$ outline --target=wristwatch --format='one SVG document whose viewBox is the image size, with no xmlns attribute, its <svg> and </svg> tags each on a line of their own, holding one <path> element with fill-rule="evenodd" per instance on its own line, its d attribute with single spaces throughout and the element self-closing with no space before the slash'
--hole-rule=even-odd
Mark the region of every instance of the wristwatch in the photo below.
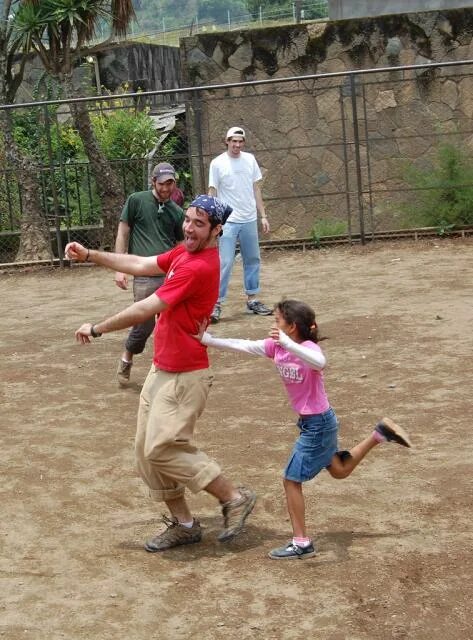
<svg viewBox="0 0 473 640">
<path fill-rule="evenodd" d="M 96 338 L 101 337 L 102 335 L 102 333 L 96 331 L 95 329 L 95 325 L 92 325 L 90 331 L 90 333 L 91 337 Z"/>
</svg>

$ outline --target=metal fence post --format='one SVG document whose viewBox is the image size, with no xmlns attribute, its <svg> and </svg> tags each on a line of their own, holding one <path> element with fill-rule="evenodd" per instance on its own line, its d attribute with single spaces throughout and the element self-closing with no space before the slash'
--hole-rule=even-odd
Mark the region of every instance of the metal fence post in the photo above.
<svg viewBox="0 0 473 640">
<path fill-rule="evenodd" d="M 339 91 L 340 93 L 339 99 L 340 101 L 343 144 L 344 169 L 345 185 L 345 195 L 347 211 L 348 235 L 351 243 L 352 240 L 351 208 L 350 188 L 349 182 L 349 171 L 347 147 L 348 146 L 346 128 L 346 118 L 345 113 L 343 87 L 340 87 Z"/>
<path fill-rule="evenodd" d="M 360 238 L 361 244 L 365 245 L 364 218 L 363 191 L 361 168 L 360 146 L 358 120 L 357 107 L 356 82 L 356 77 L 354 74 L 350 74 L 350 87 L 353 122 L 354 148 L 355 152 L 356 173 L 357 179 L 357 192 L 359 216 Z"/>
<path fill-rule="evenodd" d="M 193 140 L 197 148 L 195 150 L 191 149 L 191 153 L 192 181 L 195 194 L 199 193 L 203 193 L 207 190 L 205 189 L 206 182 L 204 174 L 203 152 L 202 135 L 202 120 L 200 92 L 194 91 L 192 94 L 192 108 L 194 119 L 194 135 L 188 139 Z M 197 169 L 198 176 L 194 170 Z"/>
<path fill-rule="evenodd" d="M 60 266 L 64 266 L 62 245 L 61 232 L 61 223 L 57 191 L 55 177 L 55 173 L 54 158 L 52 148 L 50 124 L 48 108 L 47 103 L 43 107 L 48 153 L 49 168 L 51 177 L 51 185 L 53 201 L 54 221 L 56 237 L 58 258 L 59 258 Z"/>
</svg>

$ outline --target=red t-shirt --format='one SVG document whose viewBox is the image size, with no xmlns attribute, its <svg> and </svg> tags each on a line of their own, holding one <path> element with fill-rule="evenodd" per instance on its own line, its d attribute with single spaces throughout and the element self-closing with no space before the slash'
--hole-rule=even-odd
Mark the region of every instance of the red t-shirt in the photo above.
<svg viewBox="0 0 473 640">
<path fill-rule="evenodd" d="M 193 337 L 198 331 L 198 325 L 204 320 L 208 320 L 218 297 L 220 273 L 219 253 L 216 247 L 205 249 L 196 253 L 189 253 L 181 244 L 171 250 L 158 256 L 157 261 L 158 265 L 166 274 L 163 285 L 155 292 L 169 307 L 159 315 L 154 335 L 154 364 L 161 369 L 174 372 L 183 372 L 207 368 L 209 364 L 206 347 Z"/>
</svg>

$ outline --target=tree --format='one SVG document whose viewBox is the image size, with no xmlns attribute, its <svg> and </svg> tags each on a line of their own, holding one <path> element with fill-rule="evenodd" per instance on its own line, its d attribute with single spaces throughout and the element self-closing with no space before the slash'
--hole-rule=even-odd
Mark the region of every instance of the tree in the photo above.
<svg viewBox="0 0 473 640">
<path fill-rule="evenodd" d="M 20 244 L 16 257 L 16 261 L 48 260 L 52 258 L 49 228 L 46 220 L 42 213 L 40 197 L 40 187 L 37 179 L 33 160 L 19 150 L 13 136 L 12 110 L 8 109 L 0 109 L 0 130 L 3 135 L 6 161 L 7 167 L 13 167 L 16 173 L 22 200 L 22 215 L 20 221 Z M 13 12 L 16 3 L 11 0 L 4 0 L 0 26 L 0 104 L 8 105 L 13 103 L 18 89 L 22 81 L 26 59 L 25 55 L 18 60 L 18 50 L 14 43 L 13 32 Z M 16 64 L 16 74 L 12 71 Z"/>
<path fill-rule="evenodd" d="M 92 47 L 86 47 L 95 35 L 100 21 L 106 20 L 110 26 L 110 40 L 116 36 L 125 35 L 128 27 L 135 16 L 132 0 L 20 0 L 20 7 L 15 19 L 16 39 L 17 45 L 26 53 L 32 51 L 36 52 L 47 72 L 61 84 L 66 98 L 70 99 L 81 97 L 81 90 L 75 88 L 73 82 L 73 70 L 81 59 L 103 47 L 105 41 Z M 82 140 L 95 180 L 101 203 L 104 228 L 102 242 L 104 248 L 113 248 L 119 212 L 123 203 L 124 195 L 121 183 L 101 149 L 96 139 L 86 102 L 72 102 L 70 106 L 72 118 Z"/>
</svg>

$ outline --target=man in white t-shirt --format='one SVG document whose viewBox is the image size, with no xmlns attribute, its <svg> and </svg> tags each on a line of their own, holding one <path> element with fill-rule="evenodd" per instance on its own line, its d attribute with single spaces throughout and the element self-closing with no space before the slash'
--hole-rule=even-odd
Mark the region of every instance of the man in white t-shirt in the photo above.
<svg viewBox="0 0 473 640">
<path fill-rule="evenodd" d="M 247 297 L 247 312 L 251 314 L 264 315 L 272 315 L 272 310 L 258 300 L 260 264 L 260 252 L 258 238 L 258 213 L 261 219 L 263 233 L 269 233 L 270 229 L 263 202 L 260 185 L 262 174 L 254 155 L 242 150 L 245 144 L 245 130 L 240 127 L 231 127 L 226 133 L 226 142 L 227 150 L 211 161 L 209 172 L 209 195 L 216 196 L 225 201 L 233 208 L 233 212 L 228 219 L 219 242 L 219 249 L 221 266 L 220 271 L 220 284 L 219 297 L 211 316 L 212 323 L 219 322 L 222 312 L 222 304 L 225 300 L 234 262 L 236 245 L 239 241 L 243 269 L 244 286 Z"/>
</svg>

